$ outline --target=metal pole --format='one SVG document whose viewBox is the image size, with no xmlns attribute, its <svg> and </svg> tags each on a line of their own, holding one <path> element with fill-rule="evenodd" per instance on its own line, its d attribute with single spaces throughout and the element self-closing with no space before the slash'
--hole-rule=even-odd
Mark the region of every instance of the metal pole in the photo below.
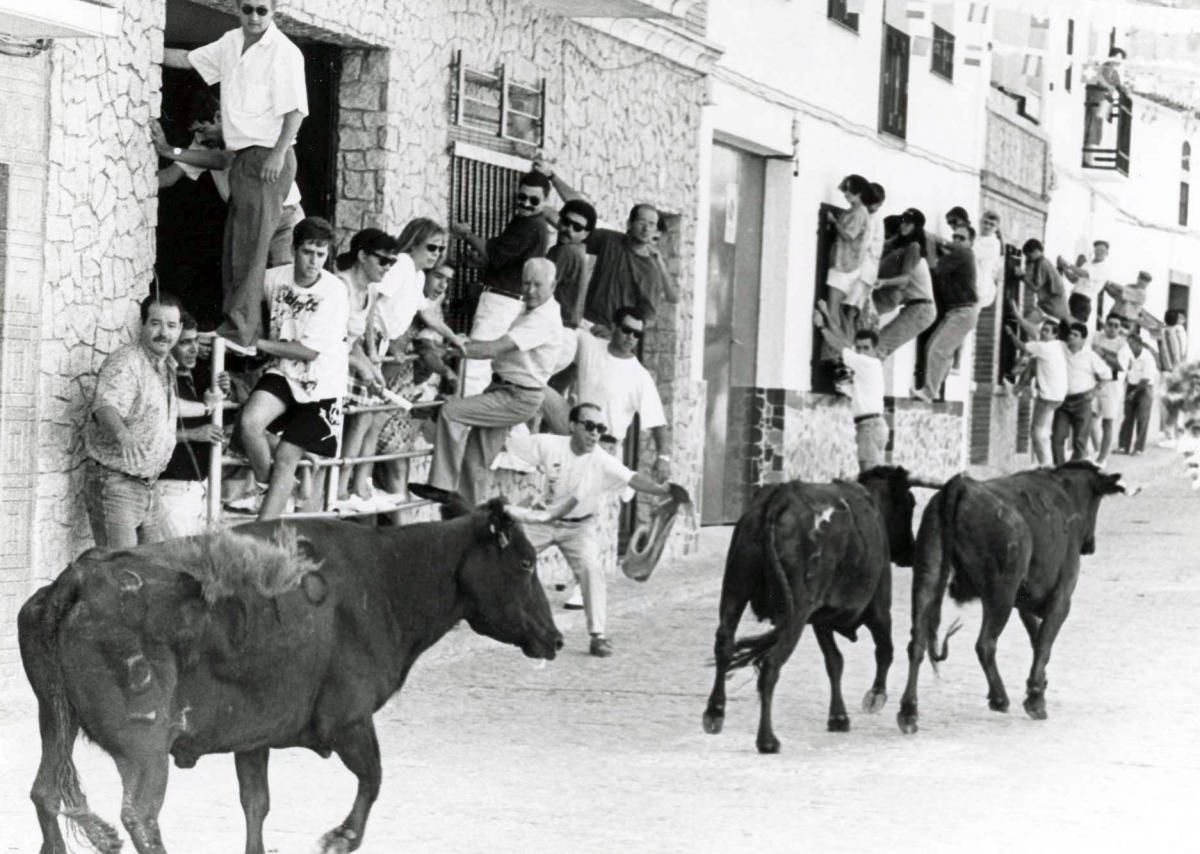
<svg viewBox="0 0 1200 854">
<path fill-rule="evenodd" d="M 221 443 L 213 443 L 210 455 L 210 463 L 208 476 L 207 519 L 209 528 L 214 528 L 219 524 L 221 517 L 221 486 L 223 447 Z M 225 353 L 225 340 L 219 336 L 214 336 L 212 344 L 212 365 L 210 390 L 219 390 L 218 377 L 224 371 Z M 216 406 L 213 411 L 211 417 L 213 425 L 219 428 L 223 427 L 224 406 Z"/>
</svg>

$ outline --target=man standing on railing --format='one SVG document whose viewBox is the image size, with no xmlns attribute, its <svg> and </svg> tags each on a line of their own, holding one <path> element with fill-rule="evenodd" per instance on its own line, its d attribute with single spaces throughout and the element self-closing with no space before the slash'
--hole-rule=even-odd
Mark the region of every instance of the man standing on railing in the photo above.
<svg viewBox="0 0 1200 854">
<path fill-rule="evenodd" d="M 195 404 L 203 405 L 210 382 L 210 372 L 198 364 L 199 345 L 197 322 L 187 311 L 182 313 L 180 338 L 171 353 L 176 364 L 175 377 L 180 409 L 180 423 L 176 430 L 177 443 L 171 458 L 154 486 L 160 511 L 160 525 L 163 538 L 185 537 L 203 532 L 206 526 L 205 482 L 208 478 L 210 458 L 213 447 L 221 448 L 224 440 L 223 431 L 211 423 L 211 418 L 203 412 L 195 413 Z M 223 395 L 229 396 L 231 389 L 228 375 L 223 372 L 218 376 L 218 385 Z"/>
<path fill-rule="evenodd" d="M 224 34 L 219 40 L 192 50 L 164 49 L 164 66 L 196 70 L 208 85 L 221 83 L 221 114 L 226 147 L 237 153 L 229 170 L 230 195 L 222 268 L 225 322 L 218 332 L 245 347 L 251 347 L 260 334 L 263 280 L 270 244 L 280 221 L 286 197 L 296 175 L 295 137 L 308 110 L 304 60 L 300 49 L 273 25 L 277 0 L 234 0 L 241 26 Z"/>
<path fill-rule="evenodd" d="M 542 434 L 511 439 L 506 450 L 546 473 L 545 512 L 513 512 L 514 518 L 522 519 L 524 532 L 537 552 L 555 544 L 564 556 L 583 592 L 583 602 L 590 638 L 589 651 L 592 656 L 605 657 L 612 655 L 612 647 L 606 635 L 606 578 L 600 562 L 601 550 L 613 546 L 602 541 L 596 519 L 603 503 L 611 495 L 629 488 L 658 496 L 671 496 L 673 488 L 627 468 L 612 455 L 598 447 L 599 440 L 607 431 L 600 408 L 584 401 L 569 411 L 569 436 Z"/>
<path fill-rule="evenodd" d="M 486 241 L 473 233 L 469 224 L 461 222 L 451 226 L 452 233 L 467 243 L 475 260 L 482 268 L 481 279 L 482 289 L 472 323 L 470 338 L 482 342 L 500 339 L 522 312 L 522 276 L 527 260 L 546 257 L 550 235 L 542 211 L 551 188 L 548 179 L 536 171 L 521 176 L 516 196 L 513 216 L 500 234 Z M 486 359 L 480 359 L 464 367 L 462 382 L 464 395 L 478 395 L 488 385 L 491 369 Z"/>
<path fill-rule="evenodd" d="M 439 414 L 430 481 L 433 486 L 460 493 L 472 506 L 490 497 L 491 486 L 490 465 L 502 448 L 511 426 L 526 422 L 541 409 L 547 383 L 557 363 L 561 346 L 562 328 L 559 306 L 553 298 L 555 283 L 555 265 L 544 257 L 526 260 L 522 276 L 524 310 L 502 337 L 496 340 L 468 340 L 462 348 L 464 357 L 473 360 L 492 360 L 493 379 L 482 394 L 452 400 L 443 405 Z"/>
<path fill-rule="evenodd" d="M 270 339 L 257 339 L 256 349 L 273 358 L 243 409 L 239 425 L 242 444 L 255 473 L 256 492 L 229 504 L 230 509 L 257 512 L 260 520 L 281 516 L 295 484 L 295 473 L 305 452 L 331 458 L 338 454 L 342 423 L 342 396 L 346 389 L 348 369 L 347 335 L 349 311 L 347 289 L 341 280 L 323 268 L 335 242 L 332 226 L 323 219 L 311 217 L 301 221 L 294 229 L 294 264 L 269 269 L 264 286 L 270 309 Z M 276 433 L 280 438 L 273 461 L 266 432 Z"/>
</svg>

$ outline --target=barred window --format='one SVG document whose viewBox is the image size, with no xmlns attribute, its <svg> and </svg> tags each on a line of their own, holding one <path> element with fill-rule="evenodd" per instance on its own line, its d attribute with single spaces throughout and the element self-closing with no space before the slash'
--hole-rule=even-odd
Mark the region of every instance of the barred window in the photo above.
<svg viewBox="0 0 1200 854">
<path fill-rule="evenodd" d="M 883 60 L 881 66 L 880 89 L 879 131 L 904 139 L 906 135 L 908 71 L 910 48 L 910 37 L 895 27 L 885 26 L 885 32 Z"/>
<path fill-rule="evenodd" d="M 859 14 L 856 12 L 849 12 L 847 0 L 828 0 L 827 11 L 827 17 L 832 20 L 858 33 L 859 25 Z"/>
<path fill-rule="evenodd" d="M 951 33 L 935 25 L 933 25 L 933 37 L 931 71 L 949 81 L 953 81 L 955 36 Z"/>
</svg>

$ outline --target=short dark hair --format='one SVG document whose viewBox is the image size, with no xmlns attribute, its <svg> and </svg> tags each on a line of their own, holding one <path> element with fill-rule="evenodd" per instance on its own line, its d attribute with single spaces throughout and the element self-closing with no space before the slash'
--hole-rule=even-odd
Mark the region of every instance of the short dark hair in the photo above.
<svg viewBox="0 0 1200 854">
<path fill-rule="evenodd" d="M 1022 245 L 1022 253 L 1027 255 L 1035 251 L 1044 252 L 1043 244 L 1038 240 L 1034 238 L 1030 238 Z"/>
<path fill-rule="evenodd" d="M 169 291 L 157 290 L 156 285 L 152 283 L 150 294 L 139 303 L 140 319 L 143 324 L 148 321 L 150 307 L 157 304 L 165 308 L 176 308 L 182 316 L 184 311 L 182 303 L 177 295 Z"/>
<path fill-rule="evenodd" d="M 860 340 L 869 340 L 873 346 L 878 346 L 879 337 L 877 332 L 871 329 L 859 329 L 855 334 L 854 339 L 856 342 Z"/>
<path fill-rule="evenodd" d="M 588 232 L 592 231 L 596 228 L 597 216 L 595 208 L 588 202 L 582 199 L 571 199 L 564 203 L 559 214 L 560 218 L 568 214 L 575 214 L 584 218 Z"/>
<path fill-rule="evenodd" d="M 1098 239 L 1093 241 L 1093 247 L 1103 245 L 1106 249 L 1111 248 L 1109 242 L 1103 239 Z"/>
<path fill-rule="evenodd" d="M 194 316 L 188 310 L 181 310 L 181 329 L 184 331 L 190 331 L 198 329 L 198 324 Z"/>
<path fill-rule="evenodd" d="M 519 181 L 519 186 L 531 187 L 541 189 L 544 195 L 548 197 L 551 190 L 551 183 L 548 177 L 540 172 L 535 171 L 531 171 L 522 175 Z"/>
<path fill-rule="evenodd" d="M 881 203 L 886 200 L 886 192 L 884 187 L 880 184 L 876 182 L 872 182 L 869 185 L 874 199 L 874 203 Z"/>
<path fill-rule="evenodd" d="M 870 194 L 870 183 L 866 178 L 858 174 L 849 174 L 838 184 L 838 189 L 861 197 Z"/>
<path fill-rule="evenodd" d="M 643 208 L 653 210 L 657 219 L 661 219 L 661 214 L 656 206 L 649 203 L 641 202 L 633 205 L 630 210 L 628 217 L 627 222 L 631 223 L 637 219 L 638 213 Z"/>
<path fill-rule="evenodd" d="M 1176 308 L 1171 308 L 1166 311 L 1164 315 L 1164 323 L 1168 326 L 1172 326 L 1177 324 L 1180 316 L 1180 310 Z"/>
<path fill-rule="evenodd" d="M 398 239 L 379 228 L 369 227 L 359 231 L 352 236 L 348 251 L 338 255 L 336 261 L 337 270 L 347 270 L 354 266 L 358 261 L 359 252 L 375 253 L 382 252 L 393 254 L 400 254 L 400 245 Z"/>
<path fill-rule="evenodd" d="M 970 216 L 964 207 L 960 206 L 954 206 L 946 214 L 946 220 L 955 219 L 965 223 L 970 224 Z"/>
<path fill-rule="evenodd" d="M 615 310 L 613 317 L 613 321 L 615 325 L 620 325 L 625 318 L 630 317 L 641 322 L 645 323 L 645 317 L 643 313 L 639 308 L 632 306 L 622 306 Z"/>
<path fill-rule="evenodd" d="M 580 402 L 569 410 L 569 422 L 576 423 L 579 421 L 582 410 L 589 408 L 602 411 L 600 407 L 596 404 L 588 402 Z"/>
<path fill-rule="evenodd" d="M 323 243 L 332 249 L 335 242 L 335 233 L 331 224 L 326 220 L 320 217 L 313 216 L 304 218 L 294 226 L 292 245 L 297 249 L 305 242 Z"/>
<path fill-rule="evenodd" d="M 1068 332 L 1077 332 L 1082 337 L 1086 339 L 1088 336 L 1088 329 L 1085 323 L 1074 321 L 1068 324 Z"/>
</svg>

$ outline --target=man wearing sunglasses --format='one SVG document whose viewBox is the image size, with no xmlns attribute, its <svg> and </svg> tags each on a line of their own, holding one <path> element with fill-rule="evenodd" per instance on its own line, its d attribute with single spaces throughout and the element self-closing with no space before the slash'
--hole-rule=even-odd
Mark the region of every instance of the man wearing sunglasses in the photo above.
<svg viewBox="0 0 1200 854">
<path fill-rule="evenodd" d="M 164 50 L 164 66 L 197 71 L 207 84 L 221 83 L 221 114 L 226 147 L 235 154 L 229 173 L 230 194 L 222 263 L 224 322 L 218 332 L 248 349 L 260 335 L 264 277 L 270 246 L 297 171 L 293 140 L 308 110 L 304 61 L 300 49 L 274 26 L 275 0 L 242 0 L 233 4 L 241 25 L 212 43 L 190 51 L 172 48 Z"/>
<path fill-rule="evenodd" d="M 539 553 L 553 544 L 558 546 L 583 591 L 583 601 L 590 641 L 589 651 L 592 656 L 606 657 L 612 654 L 611 644 L 606 635 L 606 580 L 600 559 L 602 549 L 612 545 L 602 543 L 597 520 L 603 502 L 628 488 L 658 496 L 672 496 L 672 485 L 661 483 L 625 467 L 616 457 L 599 447 L 600 438 L 607 433 L 600 407 L 584 401 L 569 412 L 569 436 L 539 434 L 510 438 L 505 450 L 545 473 L 545 489 L 542 504 L 547 510 L 513 514 L 522 519 L 524 532 Z"/>
<path fill-rule="evenodd" d="M 671 303 L 678 302 L 679 294 L 675 280 L 659 250 L 661 214 L 653 205 L 640 203 L 633 206 L 629 214 L 624 232 L 601 228 L 593 229 L 586 242 L 587 252 L 596 257 L 588 285 L 583 316 L 591 324 L 606 325 L 618 309 L 624 306 L 637 306 L 649 323 L 656 316 L 655 303 L 662 298 Z M 583 197 L 545 164 L 539 161 L 534 167 L 547 176 L 560 197 L 568 201 Z"/>
<path fill-rule="evenodd" d="M 517 190 L 513 215 L 500 234 L 485 240 L 474 233 L 469 224 L 460 221 L 451 227 L 451 233 L 468 244 L 473 263 L 481 267 L 482 292 L 477 303 L 470 333 L 471 338 L 480 341 L 494 341 L 504 335 L 522 312 L 522 273 L 527 260 L 546 257 L 550 236 L 542 212 L 551 188 L 548 179 L 536 171 L 521 176 Z M 463 392 L 467 396 L 479 394 L 487 386 L 491 372 L 490 360 L 479 360 L 468 363 L 463 372 Z"/>
<path fill-rule="evenodd" d="M 563 325 L 569 329 L 578 328 L 583 317 L 584 303 L 587 294 L 588 268 L 585 246 L 586 240 L 595 229 L 597 215 L 593 205 L 579 198 L 567 201 L 559 211 L 557 225 L 558 241 L 549 251 L 547 257 L 556 264 L 556 280 L 555 297 L 560 305 Z"/>
</svg>

